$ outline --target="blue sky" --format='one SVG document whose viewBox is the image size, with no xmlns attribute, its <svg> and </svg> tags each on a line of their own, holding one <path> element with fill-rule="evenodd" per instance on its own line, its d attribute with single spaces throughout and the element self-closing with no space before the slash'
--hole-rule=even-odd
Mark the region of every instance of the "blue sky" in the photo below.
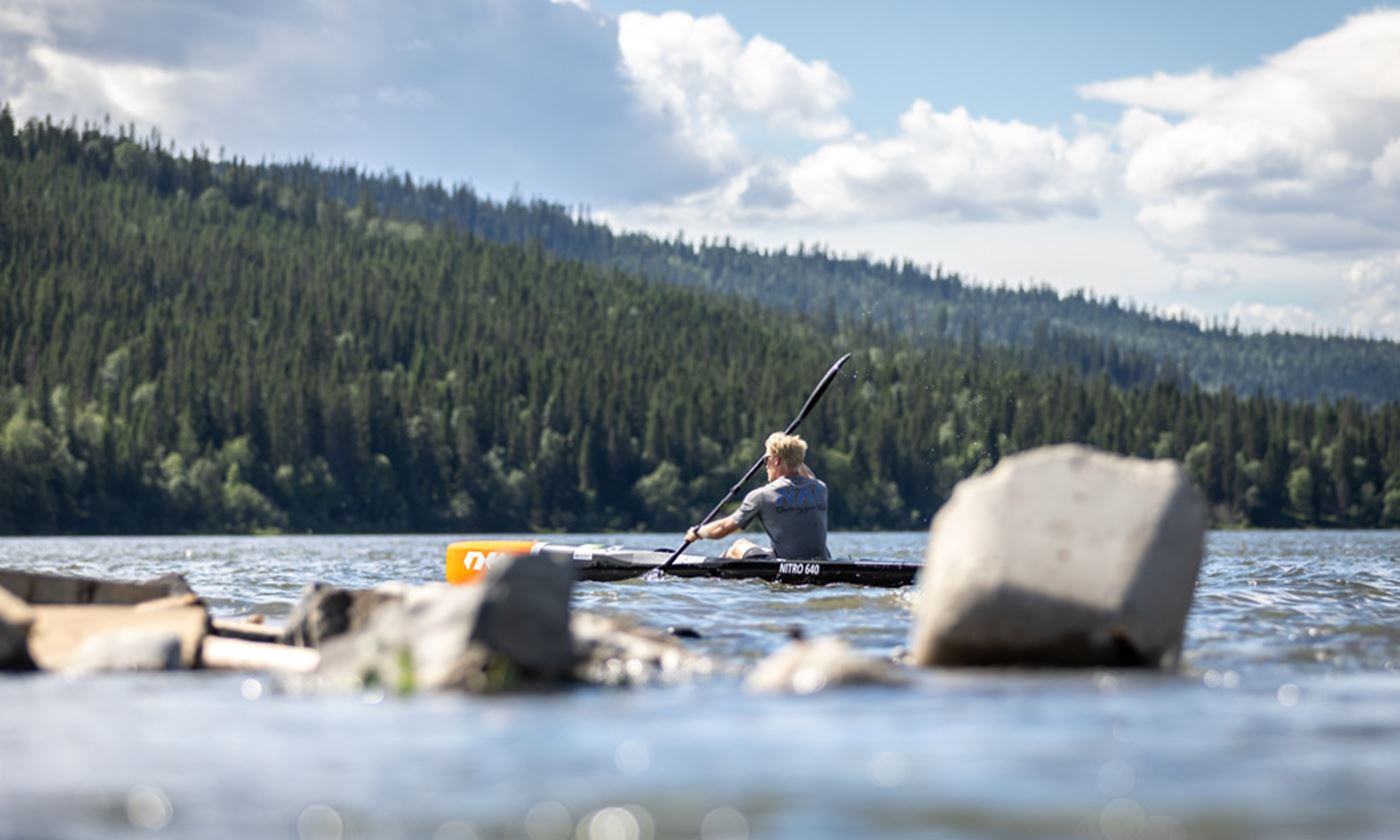
<svg viewBox="0 0 1400 840">
<path fill-rule="evenodd" d="M 676 9 L 697 16 L 720 14 L 741 32 L 775 39 L 803 58 L 826 60 L 850 81 L 855 94 L 848 111 L 854 123 L 873 131 L 891 130 L 899 113 L 914 99 L 922 96 L 944 110 L 961 104 L 982 115 L 1044 124 L 1063 123 L 1076 113 L 1107 117 L 1112 111 L 1075 95 L 1075 87 L 1088 81 L 1136 75 L 1148 69 L 1177 73 L 1208 66 L 1225 72 L 1247 66 L 1304 38 L 1332 29 L 1349 15 L 1375 7 L 1374 3 L 1327 0 L 1179 0 L 1169 3 L 1063 0 L 1053 3 L 999 0 L 904 0 L 866 4 L 765 0 L 761 2 L 695 2 L 691 0 L 598 0 L 590 5 L 614 16 L 634 9 L 654 14 Z"/>
<path fill-rule="evenodd" d="M 641 0 L 338 0 L 0 0 L 0 93 L 22 117 L 103 118 L 160 128 L 165 138 L 257 159 L 317 158 L 471 184 L 501 198 L 513 192 L 584 206 L 619 228 L 733 238 L 767 247 L 822 242 L 837 251 L 939 263 L 980 283 L 1045 283 L 1062 290 L 1086 288 L 1189 317 L 1238 321 L 1247 328 L 1343 331 L 1400 338 L 1400 33 L 1400 7 L 1392 4 L 1288 0 L 1174 3 L 708 2 Z"/>
</svg>

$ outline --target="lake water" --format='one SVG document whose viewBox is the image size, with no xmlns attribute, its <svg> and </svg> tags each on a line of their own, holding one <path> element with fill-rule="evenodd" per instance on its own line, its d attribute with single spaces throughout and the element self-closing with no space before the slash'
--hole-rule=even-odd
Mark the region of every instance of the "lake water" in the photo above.
<svg viewBox="0 0 1400 840">
<path fill-rule="evenodd" d="M 779 587 L 758 581 L 666 580 L 577 585 L 578 607 L 628 616 L 650 626 L 689 625 L 704 637 L 687 643 L 725 664 L 716 676 L 678 684 L 625 689 L 583 688 L 540 696 L 305 696 L 245 673 L 73 678 L 51 676 L 0 677 L 0 838 L 183 837 L 238 838 L 779 838 L 1161 838 L 1400 837 L 1400 532 L 1212 533 L 1179 673 L 925 671 L 911 687 L 834 690 L 811 696 L 755 696 L 741 690 L 742 671 L 783 644 L 788 628 L 840 636 L 866 651 L 884 655 L 905 644 L 915 590 Z M 438 581 L 448 536 L 312 537 L 0 540 L 0 566 L 127 579 L 180 571 L 220 616 L 285 616 L 308 580 L 363 587 L 389 580 Z M 830 540 L 837 555 L 920 557 L 926 535 L 842 533 Z M 573 536 L 558 539 L 670 547 L 678 536 Z"/>
</svg>

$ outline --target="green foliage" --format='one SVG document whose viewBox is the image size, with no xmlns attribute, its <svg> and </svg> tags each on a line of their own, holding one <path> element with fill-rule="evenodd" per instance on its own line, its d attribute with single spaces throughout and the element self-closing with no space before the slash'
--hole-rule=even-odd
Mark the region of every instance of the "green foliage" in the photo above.
<svg viewBox="0 0 1400 840">
<path fill-rule="evenodd" d="M 819 244 L 767 252 L 724 240 L 660 239 L 642 234 L 617 234 L 587 214 L 543 201 L 496 203 L 460 186 L 451 190 L 396 175 L 368 175 L 352 169 L 315 169 L 302 165 L 261 167 L 258 176 L 312 183 L 326 196 L 374 208 L 382 215 L 453 226 L 494 241 L 521 244 L 538 243 L 557 255 L 682 286 L 740 297 L 811 319 L 827 332 L 863 337 L 873 325 L 921 344 L 950 341 L 1008 349 L 1015 364 L 1037 370 L 1067 367 L 1088 375 L 1104 374 L 1116 385 L 1132 387 L 1168 379 L 1214 391 L 1226 388 L 1294 400 L 1355 398 L 1371 406 L 1393 401 L 1400 392 L 1400 342 L 1337 335 L 1247 334 L 1223 322 L 1206 325 L 1128 306 L 1080 290 L 1063 296 L 1047 286 L 993 287 L 973 284 L 939 266 L 835 255 Z"/>
<path fill-rule="evenodd" d="M 261 167 L 176 154 L 156 141 L 37 122 L 18 129 L 0 117 L 0 533 L 581 530 L 677 529 L 698 519 L 760 453 L 763 436 L 787 423 L 817 376 L 843 351 L 856 357 L 805 427 L 813 468 L 832 484 L 831 525 L 838 528 L 922 528 L 959 480 L 1033 445 L 1075 440 L 1126 454 L 1183 459 L 1221 521 L 1363 527 L 1400 524 L 1400 408 L 1348 399 L 1300 403 L 1204 388 L 1100 345 L 1077 344 L 1041 329 L 1039 351 L 1020 349 L 963 316 L 961 283 L 910 276 L 945 307 L 926 320 L 940 329 L 918 336 L 883 317 L 847 318 L 846 300 L 803 291 L 798 278 L 828 258 L 807 251 L 785 257 L 774 288 L 813 309 L 778 318 L 755 302 L 664 283 L 559 257 L 536 244 L 499 244 L 461 232 L 457 215 L 476 212 L 527 240 L 536 220 L 524 204 L 488 208 L 468 193 L 311 167 Z M 667 245 L 679 266 L 727 252 Z M 714 277 L 760 276 L 760 264 L 737 257 Z M 352 210 L 339 197 L 350 183 L 368 186 Z M 569 235 L 604 235 L 605 229 L 582 224 Z"/>
</svg>

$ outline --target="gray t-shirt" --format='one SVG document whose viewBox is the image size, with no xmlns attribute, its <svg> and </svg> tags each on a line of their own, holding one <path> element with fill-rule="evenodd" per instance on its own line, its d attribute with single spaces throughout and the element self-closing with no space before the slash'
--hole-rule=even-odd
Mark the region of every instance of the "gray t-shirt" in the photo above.
<svg viewBox="0 0 1400 840">
<path fill-rule="evenodd" d="M 830 559 L 826 545 L 828 498 L 827 486 L 818 479 L 795 475 L 782 477 L 750 492 L 734 515 L 734 521 L 742 528 L 757 518 L 770 539 L 776 557 L 783 559 Z"/>
</svg>

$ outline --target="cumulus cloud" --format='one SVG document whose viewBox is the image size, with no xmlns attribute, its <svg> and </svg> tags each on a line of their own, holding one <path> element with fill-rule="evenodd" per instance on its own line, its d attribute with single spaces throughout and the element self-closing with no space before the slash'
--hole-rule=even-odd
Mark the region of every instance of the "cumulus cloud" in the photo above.
<svg viewBox="0 0 1400 840">
<path fill-rule="evenodd" d="M 810 139 L 826 139 L 846 134 L 850 125 L 838 109 L 849 96 L 848 84 L 823 61 L 803 62 L 779 44 L 757 35 L 745 41 L 722 16 L 696 18 L 679 11 L 656 15 L 629 11 L 618 18 L 618 44 L 624 67 L 639 97 L 652 111 L 675 119 L 680 136 L 719 170 L 742 166 L 750 155 L 743 135 L 746 124 L 759 123 L 769 131 Z"/>
<path fill-rule="evenodd" d="M 1159 112 L 1182 113 L 1196 113 L 1206 109 L 1210 104 L 1228 91 L 1228 84 L 1206 69 L 1188 75 L 1171 75 L 1158 71 L 1149 76 L 1085 84 L 1076 88 L 1079 95 L 1085 98 L 1148 109 Z"/>
<path fill-rule="evenodd" d="M 1122 182 L 1140 205 L 1137 223 L 1160 247 L 1179 254 L 1210 250 L 1256 253 L 1354 253 L 1400 245 L 1400 193 L 1395 190 L 1400 164 L 1400 11 L 1378 11 L 1353 17 L 1331 32 L 1305 40 L 1249 69 L 1224 77 L 1206 71 L 1180 76 L 1161 74 L 1085 85 L 1078 89 L 1083 96 L 1128 106 L 1118 131 L 1128 156 Z"/>
<path fill-rule="evenodd" d="M 1314 310 L 1295 305 L 1282 305 L 1257 302 L 1240 302 L 1229 307 L 1226 317 L 1227 323 L 1238 323 L 1241 328 L 1250 331 L 1304 332 L 1318 332 L 1327 330 L 1327 325 Z"/>
<path fill-rule="evenodd" d="M 654 199 L 693 192 L 714 182 L 710 161 L 678 138 L 673 121 L 640 103 L 620 62 L 616 22 L 581 3 L 554 4 L 545 0 L 424 0 L 387 6 L 366 0 L 292 5 L 271 0 L 195 0 L 179 3 L 116 4 L 94 0 L 0 0 L 0 98 L 11 101 L 20 115 L 114 119 L 160 130 L 185 145 L 204 143 L 256 158 L 314 156 L 373 167 L 414 168 L 450 180 L 466 180 L 498 195 L 517 188 L 559 200 L 597 202 Z"/>
<path fill-rule="evenodd" d="M 1385 335 L 1400 337 L 1400 251 L 1354 262 L 1348 269 L 1345 280 L 1350 295 L 1345 305 L 1346 326 L 1350 331 L 1368 335 Z"/>
<path fill-rule="evenodd" d="M 964 107 L 941 113 L 920 99 L 901 116 L 898 135 L 881 141 L 861 135 L 825 145 L 793 166 L 790 178 L 796 202 L 802 211 L 819 216 L 906 216 L 964 219 L 1042 218 L 1059 212 L 1093 215 L 1101 198 L 1111 150 L 1105 137 L 1091 132 L 1070 140 L 1057 130 L 974 117 Z"/>
</svg>

